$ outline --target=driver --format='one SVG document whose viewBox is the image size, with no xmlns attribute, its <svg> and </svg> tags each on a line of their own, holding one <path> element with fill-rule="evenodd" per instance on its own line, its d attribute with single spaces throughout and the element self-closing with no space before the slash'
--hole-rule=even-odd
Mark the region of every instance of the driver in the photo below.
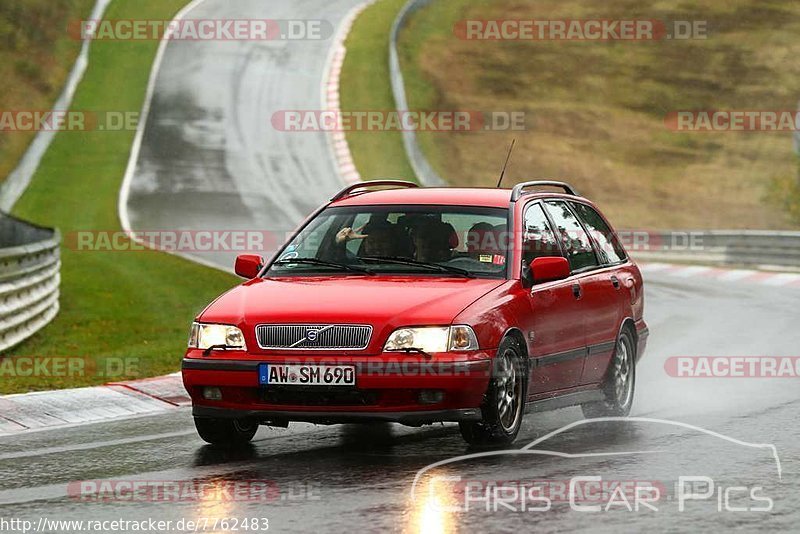
<svg viewBox="0 0 800 534">
<path fill-rule="evenodd" d="M 359 257 L 410 257 L 410 245 L 408 234 L 401 228 L 387 221 L 377 222 L 370 221 L 367 225 L 355 229 L 351 227 L 345 227 L 337 232 L 335 239 L 337 245 L 341 246 L 353 240 L 362 240 L 355 255 Z"/>
</svg>

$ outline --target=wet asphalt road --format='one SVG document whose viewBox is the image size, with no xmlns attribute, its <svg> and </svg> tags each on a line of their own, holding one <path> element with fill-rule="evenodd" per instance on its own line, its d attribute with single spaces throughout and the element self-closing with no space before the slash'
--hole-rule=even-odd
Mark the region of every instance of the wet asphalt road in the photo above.
<svg viewBox="0 0 800 534">
<path fill-rule="evenodd" d="M 427 465 L 470 453 L 453 425 L 412 429 L 390 425 L 371 427 L 317 427 L 296 423 L 288 429 L 261 429 L 251 447 L 234 453 L 215 450 L 196 437 L 188 409 L 163 415 L 0 438 L 0 518 L 79 520 L 150 519 L 172 521 L 173 532 L 178 521 L 200 521 L 198 532 L 226 532 L 245 518 L 268 519 L 271 532 L 420 531 L 621 531 L 710 529 L 789 530 L 800 521 L 800 434 L 797 421 L 798 379 L 676 379 L 665 374 L 664 360 L 675 355 L 720 355 L 797 356 L 800 349 L 797 306 L 800 290 L 648 275 L 647 317 L 651 330 L 650 346 L 639 370 L 634 416 L 689 423 L 745 442 L 775 444 L 780 461 L 782 479 L 771 452 L 668 423 L 651 421 L 607 422 L 577 426 L 537 444 L 534 448 L 573 454 L 569 457 L 538 454 L 501 455 L 454 462 L 426 472 L 412 497 L 415 474 Z M 276 110 L 318 108 L 329 41 L 309 41 L 169 43 L 159 76 L 128 203 L 133 229 L 265 230 L 284 233 L 341 186 L 332 164 L 324 133 L 280 133 L 268 121 Z M 663 493 L 654 510 L 643 506 L 636 512 L 619 505 L 607 512 L 575 511 L 554 492 L 550 511 L 520 511 L 520 501 L 469 501 L 469 512 L 447 512 L 441 506 L 466 503 L 454 484 L 432 477 L 459 476 L 466 481 L 540 481 L 555 489 L 574 477 L 594 475 L 613 481 L 657 485 Z M 219 489 L 223 498 L 143 496 L 132 500 L 83 501 L 77 497 L 74 482 L 100 480 L 115 484 L 133 481 L 171 481 L 181 484 L 184 492 L 201 485 Z M 326 19 L 334 26 L 358 0 L 274 1 L 238 0 L 234 6 L 238 17 Z M 514 449 L 582 419 L 579 408 L 529 415 Z M 712 477 L 715 491 L 706 500 L 689 502 L 681 513 L 674 486 L 680 476 Z M 189 14 L 190 18 L 232 17 L 230 1 L 207 0 Z M 771 512 L 718 511 L 759 506 L 764 502 L 742 497 L 741 486 L 773 500 Z M 228 267 L 235 253 L 201 254 L 201 258 Z M 238 482 L 244 493 L 232 497 L 224 492 Z M 43 528 L 49 532 L 77 532 L 74 528 Z"/>
<path fill-rule="evenodd" d="M 344 185 L 335 169 L 326 132 L 285 132 L 273 126 L 273 114 L 288 110 L 319 110 L 322 106 L 322 86 L 334 32 L 348 12 L 363 0 L 236 0 L 205 0 L 187 13 L 186 19 L 258 19 L 308 21 L 308 30 L 294 30 L 294 36 L 309 32 L 313 39 L 281 39 L 262 41 L 172 41 L 168 43 L 158 75 L 127 202 L 131 225 L 133 230 L 236 230 L 270 232 L 263 241 L 268 252 L 283 242 L 285 234 Z M 230 268 L 237 251 L 184 251 L 188 255 Z"/>
<path fill-rule="evenodd" d="M 571 428 L 533 447 L 574 455 L 570 457 L 537 454 L 496 456 L 454 462 L 425 473 L 413 498 L 411 490 L 418 469 L 470 452 L 452 425 L 416 429 L 390 425 L 371 427 L 318 427 L 295 423 L 288 429 L 261 429 L 252 447 L 233 453 L 207 447 L 195 436 L 189 410 L 183 409 L 163 415 L 0 438 L 0 517 L 73 520 L 153 519 L 178 521 L 209 519 L 208 533 L 216 518 L 268 518 L 271 532 L 420 531 L 498 532 L 539 531 L 624 531 L 738 528 L 744 530 L 792 530 L 800 520 L 800 433 L 797 421 L 799 379 L 674 379 L 664 372 L 664 359 L 676 355 L 797 355 L 800 333 L 796 327 L 799 291 L 708 280 L 683 280 L 653 274 L 647 277 L 647 317 L 651 330 L 650 347 L 639 367 L 634 416 L 687 423 L 745 442 L 775 444 L 779 456 L 782 479 L 770 449 L 750 447 L 688 428 L 653 421 L 597 422 Z M 443 506 L 467 505 L 455 483 L 433 477 L 460 476 L 466 481 L 546 481 L 551 489 L 576 477 L 599 475 L 605 480 L 658 487 L 662 494 L 655 511 L 643 506 L 631 512 L 621 505 L 602 512 L 575 511 L 554 490 L 550 511 L 520 511 L 521 505 L 484 504 L 472 492 L 467 512 L 448 512 Z M 183 484 L 183 491 L 202 483 L 224 491 L 237 481 L 243 491 L 237 496 L 163 498 L 144 495 L 132 500 L 80 501 L 73 482 L 99 480 L 118 481 L 171 481 Z M 582 418 L 579 409 L 571 408 L 528 416 L 514 450 Z M 709 476 L 714 482 L 713 496 L 701 501 L 688 501 L 680 513 L 674 485 L 680 476 Z M 756 497 L 768 497 L 773 503 L 771 512 L 719 511 L 728 508 L 766 506 L 748 495 L 757 486 Z M 577 502 L 605 505 L 610 498 Z M 589 452 L 619 455 L 584 456 Z M 528 500 L 531 508 L 543 504 Z"/>
</svg>

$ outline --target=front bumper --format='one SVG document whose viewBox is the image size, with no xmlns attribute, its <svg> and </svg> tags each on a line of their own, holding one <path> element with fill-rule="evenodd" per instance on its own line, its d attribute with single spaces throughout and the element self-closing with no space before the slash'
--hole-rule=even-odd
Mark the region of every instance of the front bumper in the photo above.
<svg viewBox="0 0 800 534">
<path fill-rule="evenodd" d="M 325 424 L 336 423 L 390 421 L 410 425 L 416 425 L 444 421 L 465 421 L 481 419 L 480 406 L 491 375 L 491 353 L 486 350 L 460 354 L 436 354 L 433 359 L 389 353 L 370 356 L 259 356 L 242 352 L 218 354 L 205 358 L 200 350 L 189 350 L 182 363 L 182 372 L 184 384 L 193 401 L 193 414 L 198 417 L 219 417 L 250 418 L 280 424 L 290 421 L 301 421 Z M 356 369 L 356 385 L 352 387 L 300 386 L 259 386 L 257 369 L 261 363 L 278 364 L 354 365 Z M 204 387 L 218 387 L 222 394 L 222 400 L 209 400 L 203 397 Z M 433 403 L 430 399 L 432 392 L 441 399 Z"/>
<path fill-rule="evenodd" d="M 254 419 L 266 424 L 275 424 L 279 425 L 291 421 L 321 424 L 362 423 L 383 422 L 394 422 L 409 426 L 417 426 L 441 422 L 480 421 L 482 417 L 481 408 L 400 412 L 314 412 L 267 410 L 250 410 L 230 409 L 195 405 L 192 412 L 195 417 L 250 419 Z"/>
</svg>

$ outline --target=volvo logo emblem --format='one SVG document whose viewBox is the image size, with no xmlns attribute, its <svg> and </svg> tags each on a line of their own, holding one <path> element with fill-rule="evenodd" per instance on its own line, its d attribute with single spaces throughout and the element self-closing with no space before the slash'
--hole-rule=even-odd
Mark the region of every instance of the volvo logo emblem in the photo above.
<svg viewBox="0 0 800 534">
<path fill-rule="evenodd" d="M 309 326 L 305 327 L 305 333 L 304 337 L 292 344 L 289 348 L 296 348 L 302 345 L 307 342 L 316 342 L 319 338 L 321 333 L 334 327 L 336 325 L 328 325 L 326 326 Z"/>
</svg>

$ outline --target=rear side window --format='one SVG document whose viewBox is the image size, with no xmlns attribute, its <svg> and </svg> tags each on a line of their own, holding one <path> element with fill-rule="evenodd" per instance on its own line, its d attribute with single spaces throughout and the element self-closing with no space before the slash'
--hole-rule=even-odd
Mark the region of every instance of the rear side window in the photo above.
<svg viewBox="0 0 800 534">
<path fill-rule="evenodd" d="M 566 203 L 561 201 L 546 201 L 546 208 L 553 220 L 555 227 L 555 231 L 573 271 L 577 271 L 585 268 L 599 265 L 590 238 Z"/>
<path fill-rule="evenodd" d="M 613 264 L 625 261 L 626 255 L 624 250 L 618 241 L 610 228 L 596 210 L 586 205 L 578 203 L 571 203 L 573 209 L 588 231 L 594 238 L 599 247 L 598 254 L 603 264 Z"/>
</svg>

